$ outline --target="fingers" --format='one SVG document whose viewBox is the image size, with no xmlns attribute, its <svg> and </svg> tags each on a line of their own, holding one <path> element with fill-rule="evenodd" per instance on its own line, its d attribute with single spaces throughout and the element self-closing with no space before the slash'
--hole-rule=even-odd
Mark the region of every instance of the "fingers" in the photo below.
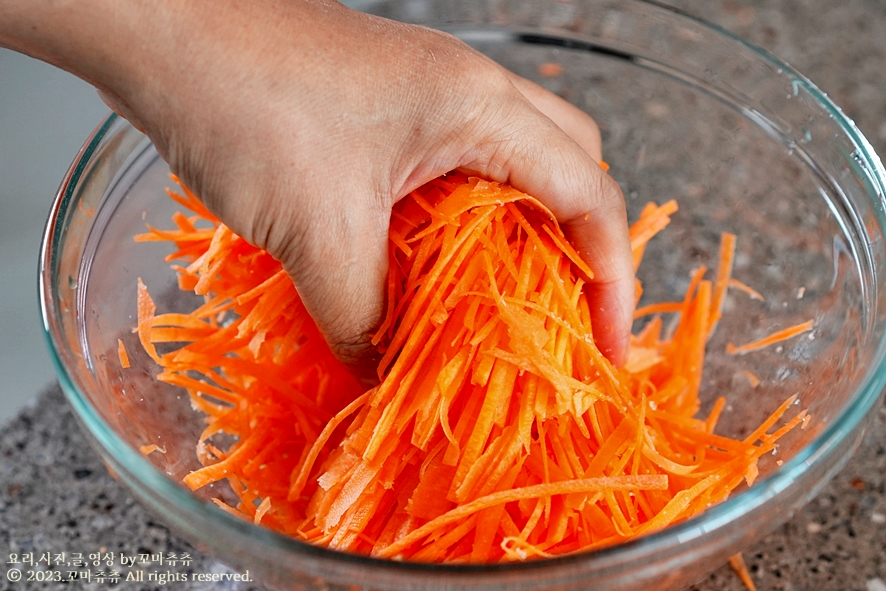
<svg viewBox="0 0 886 591">
<path fill-rule="evenodd" d="M 588 287 L 594 338 L 602 353 L 617 366 L 626 362 L 634 305 L 634 275 L 624 200 L 618 185 L 596 162 L 592 134 L 588 129 L 586 115 L 579 116 L 550 99 L 538 95 L 533 99 L 556 111 L 556 116 L 583 139 L 584 146 L 532 107 L 508 112 L 490 127 L 494 130 L 478 148 L 471 163 L 463 167 L 494 180 L 505 181 L 540 200 L 556 217 L 574 246 L 595 273 Z"/>
<path fill-rule="evenodd" d="M 281 261 L 292 279 L 306 308 L 334 353 L 365 386 L 370 387 L 378 383 L 377 369 L 380 356 L 370 340 L 383 313 L 385 280 L 387 273 L 388 218 L 365 210 L 321 208 L 299 218 L 303 222 L 291 228 L 279 253 L 271 253 Z M 337 200 L 337 196 L 330 196 L 329 201 Z"/>
<path fill-rule="evenodd" d="M 506 70 L 506 74 L 511 82 L 533 106 L 550 119 L 598 163 L 602 158 L 602 145 L 599 128 L 594 120 L 585 112 L 568 102 L 543 88 L 539 85 Z"/>
<path fill-rule="evenodd" d="M 616 365 L 622 365 L 626 360 L 635 299 L 634 274 L 624 202 L 619 186 L 594 161 L 571 146 L 549 156 L 547 165 L 531 167 L 529 163 L 514 163 L 516 173 L 511 176 L 512 181 L 540 199 L 555 215 L 572 243 L 594 272 L 594 277 L 588 286 L 588 291 L 593 331 L 596 344 L 604 355 Z M 560 165 L 565 172 L 551 175 L 549 180 L 537 177 L 540 172 L 553 170 Z"/>
<path fill-rule="evenodd" d="M 607 205 L 601 205 L 601 209 L 587 213 L 587 220 L 583 217 L 564 224 L 564 228 L 571 241 L 595 273 L 594 279 L 587 287 L 594 338 L 601 352 L 617 366 L 623 365 L 627 360 L 635 300 L 635 283 L 629 241 L 625 249 L 621 229 L 627 231 L 627 227 L 616 223 L 619 218 L 623 219 L 623 209 L 607 209 Z M 621 200 L 621 195 L 616 186 L 606 201 L 611 201 L 617 191 L 617 198 Z"/>
<path fill-rule="evenodd" d="M 589 199 L 583 204 L 574 204 L 556 214 L 571 239 L 595 272 L 596 278 L 588 287 L 588 294 L 593 305 L 591 312 L 595 339 L 598 345 L 611 361 L 621 365 L 626 359 L 630 327 L 632 323 L 635 300 L 633 270 L 628 264 L 629 242 L 625 245 L 626 225 L 622 195 L 616 183 L 601 170 L 599 175 L 595 170 L 586 181 L 599 189 L 600 198 L 595 205 Z M 598 126 L 588 114 L 538 85 L 509 71 L 507 76 L 521 94 L 586 152 L 596 162 L 602 161 L 602 144 Z M 551 207 L 552 203 L 544 198 L 545 204 Z"/>
</svg>

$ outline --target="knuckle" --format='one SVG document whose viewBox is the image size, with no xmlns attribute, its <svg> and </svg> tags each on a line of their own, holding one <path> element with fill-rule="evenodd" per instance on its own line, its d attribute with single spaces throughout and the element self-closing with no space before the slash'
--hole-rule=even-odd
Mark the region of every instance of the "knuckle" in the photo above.
<svg viewBox="0 0 886 591">
<path fill-rule="evenodd" d="M 598 185 L 596 193 L 599 197 L 599 207 L 603 213 L 611 215 L 626 216 L 626 205 L 620 187 L 613 178 L 601 170 L 596 176 Z"/>
<path fill-rule="evenodd" d="M 372 357 L 377 352 L 371 342 L 371 336 L 368 331 L 364 333 L 338 337 L 339 338 L 328 338 L 330 348 L 335 356 L 343 363 L 347 365 L 358 365 L 364 362 L 368 357 Z"/>
</svg>

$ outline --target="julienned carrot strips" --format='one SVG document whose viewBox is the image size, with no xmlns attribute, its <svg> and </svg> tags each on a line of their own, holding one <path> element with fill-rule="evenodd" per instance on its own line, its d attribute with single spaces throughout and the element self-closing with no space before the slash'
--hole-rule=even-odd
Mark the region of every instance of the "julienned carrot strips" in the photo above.
<svg viewBox="0 0 886 591">
<path fill-rule="evenodd" d="M 118 338 L 118 359 L 122 368 L 127 370 L 130 366 L 130 363 L 128 353 L 122 340 Z"/>
<path fill-rule="evenodd" d="M 746 565 L 741 552 L 730 557 L 728 561 L 730 566 L 741 581 L 749 591 L 756 591 L 756 586 Z"/>
<path fill-rule="evenodd" d="M 698 269 L 682 301 L 646 309 L 649 313 L 678 312 L 679 324 L 667 337 L 657 315 L 633 338 L 627 366 L 615 369 L 594 345 L 584 281 L 591 273 L 541 203 L 509 186 L 451 173 L 422 186 L 396 205 L 391 222 L 387 309 L 374 341 L 381 354 L 378 386 L 365 392 L 333 357 L 278 262 L 226 228 L 185 188 L 169 194 L 190 212 L 174 215 L 175 230 L 150 229 L 135 240 L 171 240 L 177 250 L 170 258 L 182 288 L 205 296 L 196 311 L 158 314 L 147 287 L 139 281 L 138 330 L 140 343 L 161 368 L 158 379 L 186 389 L 207 423 L 196 452 L 204 467 L 189 474 L 184 482 L 193 489 L 226 479 L 240 502 L 223 508 L 248 520 L 322 546 L 387 558 L 439 562 L 499 562 L 560 555 L 611 545 L 688 518 L 724 499 L 743 481 L 756 477 L 758 457 L 775 449 L 777 438 L 804 419 L 801 414 L 771 434 L 794 400 L 787 401 L 752 436 L 740 441 L 713 433 L 725 400 L 719 401 L 706 419 L 697 419 L 704 347 L 721 313 L 731 274 L 735 238 L 725 234 L 714 282 Z M 630 231 L 637 266 L 649 239 L 668 224 L 677 204 L 648 205 Z M 219 433 L 235 436 L 235 444 L 219 446 Z M 158 353 L 157 343 L 176 343 L 174 350 Z"/>
<path fill-rule="evenodd" d="M 789 339 L 813 329 L 814 325 L 812 319 L 801 323 L 775 332 L 761 339 L 740 346 L 736 346 L 731 343 L 727 343 L 726 351 L 730 354 L 743 354 L 765 348 L 773 344 Z"/>
</svg>

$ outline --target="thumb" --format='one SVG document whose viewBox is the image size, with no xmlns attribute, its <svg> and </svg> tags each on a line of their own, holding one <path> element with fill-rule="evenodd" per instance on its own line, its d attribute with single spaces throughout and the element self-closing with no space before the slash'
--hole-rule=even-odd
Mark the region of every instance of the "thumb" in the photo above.
<svg viewBox="0 0 886 591">
<path fill-rule="evenodd" d="M 388 228 L 390 212 L 375 208 L 360 210 L 354 206 L 348 206 L 355 194 L 330 196 L 323 206 L 310 208 L 310 213 L 291 226 L 276 252 L 270 252 L 281 262 L 292 279 L 305 306 L 335 355 L 357 377 L 369 387 L 378 382 L 376 371 L 380 357 L 370 340 L 382 317 L 384 306 L 384 288 L 388 265 Z"/>
<path fill-rule="evenodd" d="M 573 245 L 595 274 L 587 288 L 589 299 L 594 339 L 603 354 L 616 365 L 621 365 L 626 361 L 635 300 L 634 275 L 625 205 L 620 188 L 583 147 L 569 136 L 578 134 L 574 129 L 569 135 L 531 105 L 526 104 L 521 112 L 509 113 L 489 128 L 495 131 L 484 140 L 473 154 L 474 158 L 462 168 L 494 180 L 509 183 L 516 188 L 533 196 L 549 208 L 563 228 Z"/>
</svg>

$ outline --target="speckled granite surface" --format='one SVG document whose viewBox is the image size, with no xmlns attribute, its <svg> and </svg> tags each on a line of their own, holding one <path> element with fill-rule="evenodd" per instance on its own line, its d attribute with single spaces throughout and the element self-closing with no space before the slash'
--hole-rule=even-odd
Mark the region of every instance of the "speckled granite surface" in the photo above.
<svg viewBox="0 0 886 591">
<path fill-rule="evenodd" d="M 258 589 L 253 582 L 232 580 L 243 577 L 181 541 L 136 504 L 124 488 L 111 478 L 84 441 L 59 390 L 55 387 L 40 395 L 11 422 L 0 428 L 0 545 L 6 543 L 1 559 L 7 564 L 13 552 L 19 559 L 30 554 L 44 566 L 17 565 L 22 570 L 47 571 L 44 560 L 65 565 L 53 568 L 72 582 L 7 580 L 8 564 L 0 570 L 0 589 L 102 589 L 109 586 L 130 589 L 237 590 Z M 816 0 L 673 0 L 669 3 L 760 44 L 811 78 L 853 118 L 881 155 L 886 153 L 886 4 L 879 0 L 843 0 L 835 4 Z M 886 409 L 881 408 L 863 445 L 842 472 L 813 502 L 777 531 L 747 550 L 744 555 L 758 589 L 792 591 L 886 591 Z M 690 589 L 694 591 L 738 591 L 745 588 L 725 565 Z M 115 552 L 113 559 L 93 566 L 89 554 Z M 154 580 L 126 581 L 127 576 L 138 571 L 155 574 Z M 175 578 L 204 579 L 166 582 L 165 573 Z"/>
<path fill-rule="evenodd" d="M 223 580 L 238 574 L 177 538 L 136 503 L 122 485 L 110 477 L 77 428 L 69 406 L 57 386 L 45 392 L 0 431 L 0 539 L 7 541 L 0 570 L 0 589 L 36 590 L 121 588 L 139 590 L 174 588 L 186 591 L 249 591 L 259 589 L 251 582 Z M 886 408 L 882 408 L 862 446 L 839 476 L 811 503 L 784 526 L 743 553 L 759 590 L 788 591 L 886 591 Z M 7 581 L 6 572 L 13 567 L 24 572 L 46 568 L 35 564 L 8 565 L 9 553 L 32 554 L 35 562 L 49 552 L 55 574 L 64 581 Z M 725 565 L 686 591 L 741 591 L 745 588 Z M 212 580 L 162 583 L 146 579 L 152 574 L 192 578 L 202 576 Z M 110 563 L 77 565 L 78 559 L 91 562 L 90 554 L 116 552 Z M 145 580 L 126 581 L 127 574 L 143 571 Z M 170 553 L 175 555 L 176 564 L 169 564 Z M 165 562 L 155 560 L 162 552 Z"/>
<path fill-rule="evenodd" d="M 183 575 L 191 578 L 192 573 L 233 577 L 235 572 L 179 540 L 140 506 L 122 485 L 113 479 L 81 434 L 70 409 L 58 386 L 52 386 L 3 428 L 0 438 L 0 544 L 7 543 L 0 558 L 0 589 L 34 590 L 126 588 L 134 590 L 168 588 L 192 591 L 246 591 L 258 588 L 247 582 L 195 582 L 162 584 L 158 581 L 126 581 L 127 574 L 138 572 Z M 24 572 L 42 570 L 60 573 L 59 581 L 26 581 L 9 581 L 7 575 L 11 568 Z M 95 565 L 90 555 L 101 552 L 103 560 L 111 552 L 115 553 L 113 560 Z M 51 569 L 39 558 L 50 553 Z M 9 564 L 10 554 L 16 554 L 20 565 Z M 29 553 L 33 555 L 34 565 L 22 562 Z M 169 564 L 169 553 L 176 555 L 176 564 Z M 127 557 L 135 558 L 136 565 L 127 566 Z M 159 553 L 163 553 L 164 563 L 154 560 Z M 113 583 L 113 573 L 118 574 L 119 582 Z"/>
</svg>

